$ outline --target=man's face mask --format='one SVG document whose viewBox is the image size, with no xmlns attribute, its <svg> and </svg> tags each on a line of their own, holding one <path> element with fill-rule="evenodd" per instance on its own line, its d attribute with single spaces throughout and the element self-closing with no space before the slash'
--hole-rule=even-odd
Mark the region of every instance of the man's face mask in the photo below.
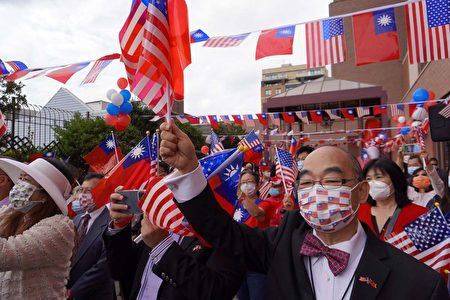
<svg viewBox="0 0 450 300">
<path fill-rule="evenodd" d="M 19 211 L 23 213 L 27 213 L 29 211 L 35 206 L 39 204 L 46 202 L 44 201 L 30 201 L 31 197 L 36 190 L 44 190 L 41 188 L 39 188 L 32 184 L 26 181 L 19 179 L 15 185 L 14 185 L 9 194 L 10 206 L 14 209 Z"/>
<path fill-rule="evenodd" d="M 76 193 L 74 197 L 75 206 L 79 205 L 82 210 L 86 212 L 91 212 L 96 209 L 96 205 L 95 203 L 91 192 L 80 187 Z"/>
</svg>

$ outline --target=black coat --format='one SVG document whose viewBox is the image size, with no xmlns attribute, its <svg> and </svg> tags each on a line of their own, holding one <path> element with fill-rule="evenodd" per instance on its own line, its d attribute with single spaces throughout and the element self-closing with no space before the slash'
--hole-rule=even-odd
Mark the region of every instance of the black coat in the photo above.
<svg viewBox="0 0 450 300">
<path fill-rule="evenodd" d="M 234 222 L 230 216 L 219 207 L 208 185 L 200 194 L 191 200 L 178 205 L 183 213 L 195 230 L 214 246 L 234 255 L 242 255 L 248 268 L 257 272 L 268 273 L 268 299 L 285 300 L 313 299 L 311 284 L 304 263 L 304 257 L 299 254 L 300 248 L 307 232 L 311 229 L 297 211 L 287 213 L 284 217 L 281 225 L 277 228 L 260 229 L 252 228 Z M 427 266 L 392 246 L 376 238 L 364 224 L 367 237 L 366 244 L 357 269 L 352 291 L 351 299 L 393 299 L 397 300 L 408 299 L 423 300 L 436 299 L 450 299 L 442 276 Z M 367 277 L 376 283 L 376 288 L 358 279 Z"/>
<path fill-rule="evenodd" d="M 109 212 L 106 206 L 101 213 L 91 226 L 80 246 L 77 253 L 72 267 L 70 273 L 69 280 L 67 286 L 75 296 L 75 299 L 84 299 L 107 300 L 114 299 L 114 283 L 111 277 L 107 262 L 106 251 L 102 237 L 102 234 L 110 221 Z M 75 226 L 78 228 L 81 218 L 80 214 L 74 219 Z"/>
<path fill-rule="evenodd" d="M 241 260 L 203 246 L 198 240 L 192 237 L 184 237 L 180 245 L 173 243 L 168 249 L 157 265 L 153 266 L 153 272 L 163 280 L 162 284 L 158 292 L 158 300 L 189 299 L 193 300 L 210 299 L 231 299 L 237 292 L 243 280 L 245 273 L 245 267 Z M 151 249 L 142 242 L 136 245 L 131 241 L 131 228 L 128 226 L 119 232 L 112 235 L 107 232 L 103 233 L 107 249 L 108 261 L 113 278 L 121 283 L 126 299 L 137 299 L 141 286 L 141 281 L 149 256 Z"/>
</svg>

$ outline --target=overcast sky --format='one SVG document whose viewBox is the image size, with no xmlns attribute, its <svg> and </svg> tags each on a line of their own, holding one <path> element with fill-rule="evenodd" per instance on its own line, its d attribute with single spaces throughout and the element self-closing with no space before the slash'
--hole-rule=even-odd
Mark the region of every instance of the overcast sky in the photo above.
<svg viewBox="0 0 450 300">
<path fill-rule="evenodd" d="M 132 0 L 0 0 L 0 12 L 2 12 L 2 30 L 0 44 L 0 57 L 3 61 L 16 60 L 24 62 L 30 68 L 45 67 L 96 59 L 104 55 L 119 52 L 118 33 L 129 11 Z M 290 56 L 278 56 L 265 58 L 259 61 L 254 60 L 255 51 L 258 34 L 252 34 L 239 47 L 222 49 L 216 48 L 205 48 L 200 44 L 192 45 L 192 63 L 185 71 L 185 111 L 194 115 L 209 114 L 232 114 L 255 113 L 260 111 L 260 91 L 261 69 L 271 67 L 277 67 L 284 63 L 306 63 L 304 29 L 301 25 L 297 30 L 294 45 L 294 54 Z M 189 11 L 190 30 L 201 29 L 211 36 L 236 34 L 327 17 L 329 0 L 223 0 L 219 1 L 205 0 L 186 0 Z M 111 88 L 116 88 L 116 80 L 125 75 L 124 66 L 116 60 L 98 78 L 96 83 L 79 87 L 80 83 L 92 66 L 89 66 L 73 76 L 65 86 L 85 102 L 106 99 L 106 91 Z M 25 81 L 25 92 L 30 103 L 44 105 L 63 84 L 46 77 L 42 77 Z"/>
</svg>

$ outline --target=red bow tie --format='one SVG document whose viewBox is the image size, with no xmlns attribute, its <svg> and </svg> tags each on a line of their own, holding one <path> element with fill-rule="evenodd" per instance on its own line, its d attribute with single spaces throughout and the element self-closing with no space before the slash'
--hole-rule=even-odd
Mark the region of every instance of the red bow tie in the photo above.
<svg viewBox="0 0 450 300">
<path fill-rule="evenodd" d="M 349 253 L 337 249 L 333 249 L 326 246 L 315 236 L 312 234 L 308 233 L 305 238 L 299 254 L 311 257 L 316 257 L 325 256 L 328 261 L 329 267 L 333 274 L 336 276 L 342 272 L 347 267 L 350 255 Z"/>
</svg>

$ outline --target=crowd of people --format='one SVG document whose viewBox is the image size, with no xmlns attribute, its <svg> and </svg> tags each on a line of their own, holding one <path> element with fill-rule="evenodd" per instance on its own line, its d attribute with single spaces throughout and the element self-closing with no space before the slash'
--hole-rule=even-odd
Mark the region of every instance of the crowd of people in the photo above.
<svg viewBox="0 0 450 300">
<path fill-rule="evenodd" d="M 158 173 L 173 194 L 187 224 L 197 233 L 193 236 L 181 236 L 155 226 L 145 214 L 132 214 L 124 203 L 120 185 L 110 197 L 110 203 L 98 208 L 91 190 L 104 178 L 102 174 L 88 173 L 79 184 L 75 178 L 73 168 L 63 161 L 52 158 L 39 158 L 28 164 L 0 157 L 0 299 L 230 299 L 247 300 L 284 299 L 450 299 L 444 279 L 440 274 L 419 261 L 385 242 L 386 238 L 439 204 L 445 214 L 449 209 L 449 172 L 438 168 L 438 161 L 425 153 L 406 157 L 400 151 L 396 162 L 386 157 L 369 160 L 362 168 L 356 159 L 340 148 L 325 146 L 315 149 L 308 146 L 300 147 L 294 158 L 299 171 L 295 185 L 290 187 L 278 176 L 274 164 L 264 160 L 260 165 L 246 163 L 241 172 L 237 189 L 235 213 L 231 216 L 220 207 L 199 166 L 199 156 L 189 138 L 174 124 L 163 123 L 161 127 L 160 160 Z M 68 203 L 75 217 L 68 217 Z"/>
</svg>

